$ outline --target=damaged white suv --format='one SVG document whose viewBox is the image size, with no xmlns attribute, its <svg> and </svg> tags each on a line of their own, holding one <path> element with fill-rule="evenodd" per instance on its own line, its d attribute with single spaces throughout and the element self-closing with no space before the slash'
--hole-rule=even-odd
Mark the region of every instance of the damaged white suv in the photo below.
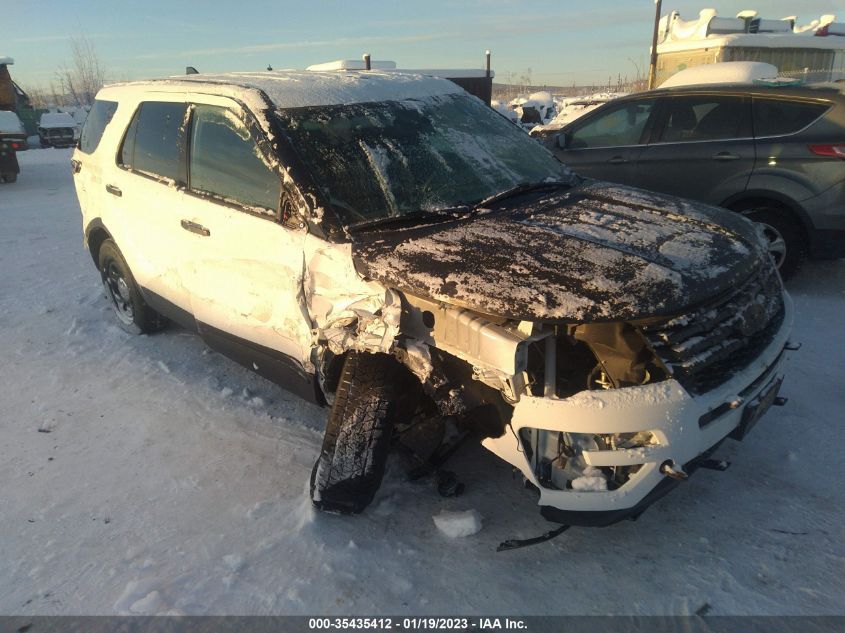
<svg viewBox="0 0 845 633">
<path fill-rule="evenodd" d="M 538 493 L 543 516 L 563 524 L 604 525 L 635 515 L 708 458 L 726 436 L 741 439 L 777 396 L 793 310 L 753 223 L 731 213 L 658 194 L 581 179 L 500 115 L 447 80 L 401 73 L 344 71 L 201 75 L 109 86 L 97 96 L 72 161 L 87 245 L 121 325 L 133 332 L 153 332 L 171 320 L 196 331 L 214 348 L 303 397 L 331 407 L 324 443 L 312 475 L 312 500 L 321 509 L 357 513 L 368 505 L 380 484 L 392 442 L 423 435 L 421 461 L 448 454 L 443 438 L 475 434 L 492 451 L 519 470 Z"/>
</svg>

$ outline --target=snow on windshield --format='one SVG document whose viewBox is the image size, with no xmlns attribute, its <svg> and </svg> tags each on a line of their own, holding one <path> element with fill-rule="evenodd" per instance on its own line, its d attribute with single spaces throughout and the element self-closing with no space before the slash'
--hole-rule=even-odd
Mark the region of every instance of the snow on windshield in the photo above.
<svg viewBox="0 0 845 633">
<path fill-rule="evenodd" d="M 295 148 L 346 224 L 416 212 L 450 208 L 476 202 L 521 183 L 567 178 L 570 172 L 547 151 L 476 98 L 463 94 L 430 96 L 426 99 L 286 109 L 277 110 L 277 115 Z"/>
</svg>

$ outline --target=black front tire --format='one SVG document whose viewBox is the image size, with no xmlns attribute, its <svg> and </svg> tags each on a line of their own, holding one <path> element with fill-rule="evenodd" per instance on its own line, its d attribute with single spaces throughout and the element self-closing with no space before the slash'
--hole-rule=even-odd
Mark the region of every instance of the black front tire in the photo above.
<svg viewBox="0 0 845 633">
<path fill-rule="evenodd" d="M 412 414 L 419 397 L 419 382 L 390 355 L 350 351 L 345 361 L 329 418 L 321 452 L 313 468 L 311 479 L 311 496 L 314 506 L 321 510 L 347 514 L 360 513 L 371 503 L 383 479 L 394 425 L 405 416 Z"/>
<path fill-rule="evenodd" d="M 107 238 L 100 246 L 98 257 L 98 265 L 106 296 L 114 311 L 121 329 L 134 334 L 150 333 L 163 329 L 167 323 L 166 319 L 146 304 L 126 262 L 114 241 Z"/>
</svg>

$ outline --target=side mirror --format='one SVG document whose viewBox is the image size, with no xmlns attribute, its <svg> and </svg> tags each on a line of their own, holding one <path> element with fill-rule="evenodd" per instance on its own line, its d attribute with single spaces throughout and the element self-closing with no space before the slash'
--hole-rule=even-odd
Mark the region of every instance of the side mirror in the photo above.
<svg viewBox="0 0 845 633">
<path fill-rule="evenodd" d="M 569 133 L 561 131 L 557 136 L 556 140 L 556 144 L 558 148 L 562 149 L 566 149 L 569 143 L 570 137 Z"/>
</svg>

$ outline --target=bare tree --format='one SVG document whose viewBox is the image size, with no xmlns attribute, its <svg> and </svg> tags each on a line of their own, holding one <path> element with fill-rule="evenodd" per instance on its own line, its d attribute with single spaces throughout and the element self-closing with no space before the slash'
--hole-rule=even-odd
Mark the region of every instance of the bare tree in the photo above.
<svg viewBox="0 0 845 633">
<path fill-rule="evenodd" d="M 46 109 L 49 104 L 49 99 L 48 92 L 42 87 L 35 87 L 25 90 L 30 101 L 30 105 L 35 109 Z"/>
<path fill-rule="evenodd" d="M 71 51 L 71 66 L 62 65 L 56 73 L 57 86 L 55 92 L 68 96 L 73 105 L 82 106 L 92 105 L 96 94 L 104 84 L 105 72 L 93 45 L 86 37 L 70 37 Z"/>
</svg>

